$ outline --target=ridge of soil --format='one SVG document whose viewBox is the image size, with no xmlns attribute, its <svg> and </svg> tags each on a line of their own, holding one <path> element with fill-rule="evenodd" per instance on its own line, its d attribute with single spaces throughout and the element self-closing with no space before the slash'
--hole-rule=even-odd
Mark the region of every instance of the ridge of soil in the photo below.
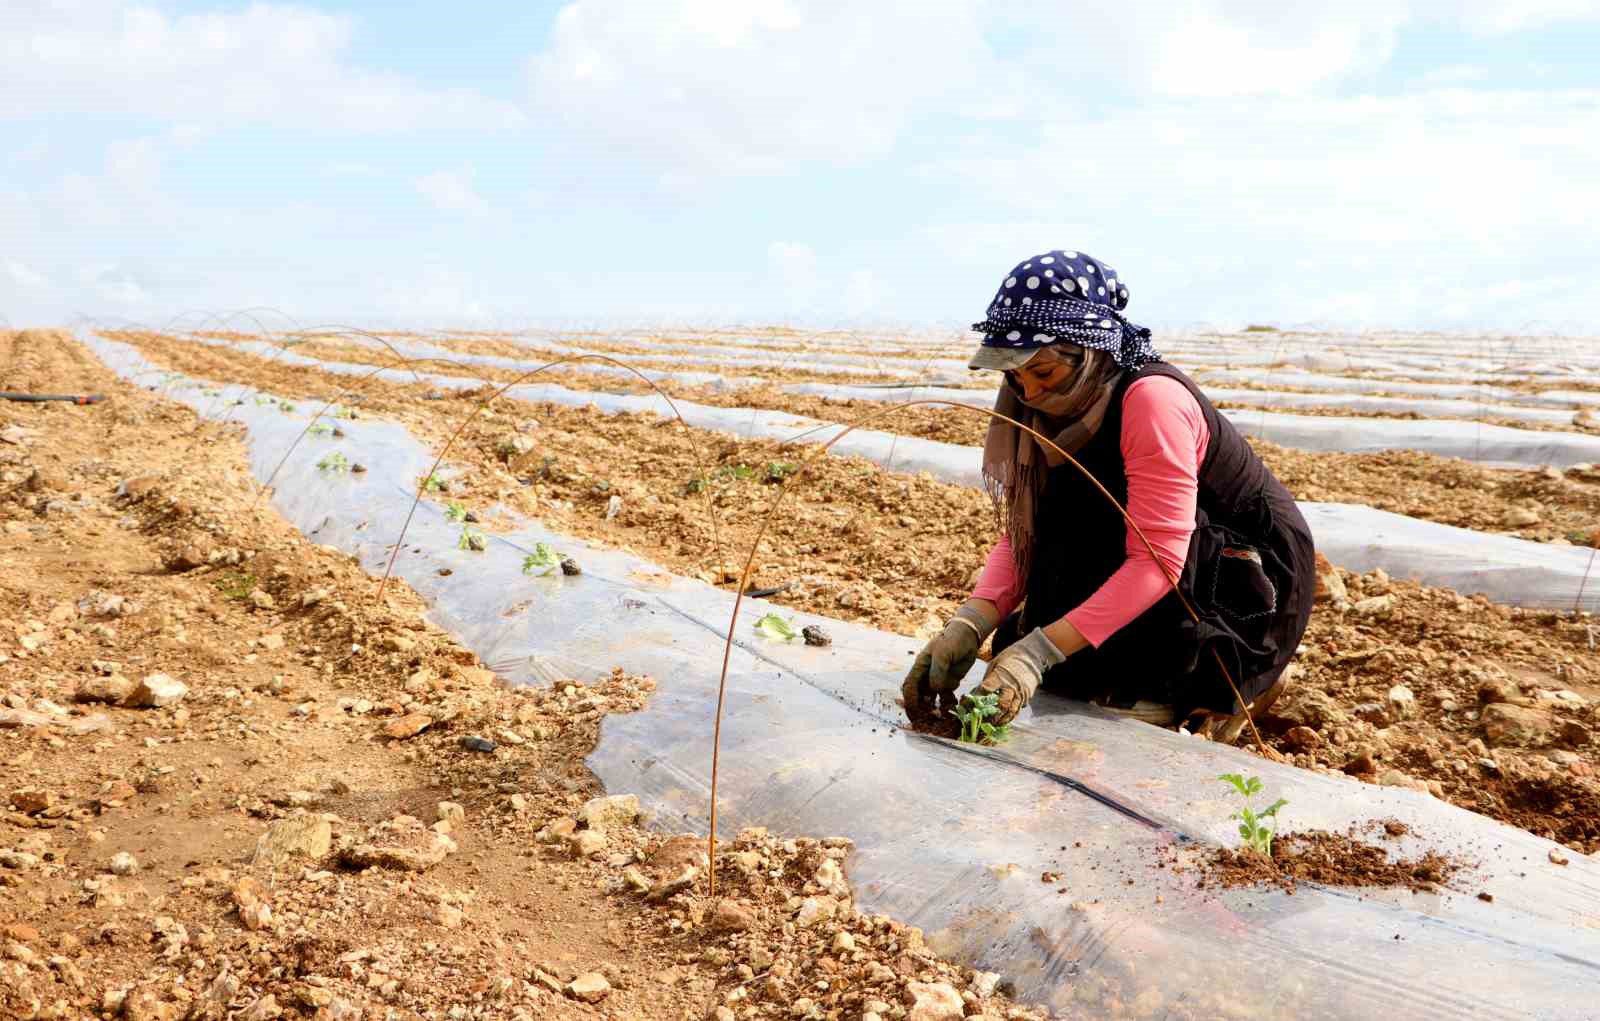
<svg viewBox="0 0 1600 1021">
<path fill-rule="evenodd" d="M 1253 438 L 1248 441 L 1298 500 L 1358 503 L 1424 520 L 1538 541 L 1600 547 L 1600 469 L 1593 467 L 1512 469 L 1479 466 L 1467 460 L 1402 449 L 1360 454 L 1300 450 Z M 730 388 L 663 384 L 671 396 L 713 406 L 774 409 L 825 421 L 853 423 L 871 418 L 866 428 L 966 446 L 981 446 L 991 419 L 979 413 L 940 406 L 914 406 L 886 412 L 891 402 L 790 394 L 776 384 L 810 375 L 800 366 L 774 373 L 774 384 Z M 581 365 L 553 371 L 537 378 L 601 392 L 642 394 L 653 391 L 636 379 L 582 372 Z M 310 356 L 377 366 L 389 363 L 385 354 L 355 345 L 305 345 L 295 349 Z M 426 370 L 508 382 L 520 374 L 488 366 L 461 366 L 458 372 L 434 364 Z M 133 330 L 109 335 L 128 340 Z"/>
<path fill-rule="evenodd" d="M 1195 866 L 1201 873 L 1196 887 L 1228 888 L 1273 885 L 1293 894 L 1299 883 L 1333 887 L 1394 888 L 1431 894 L 1469 867 L 1467 862 L 1430 850 L 1414 858 L 1399 857 L 1380 844 L 1373 844 L 1354 829 L 1348 832 L 1310 831 L 1281 834 L 1273 838 L 1270 857 L 1245 847 L 1214 849 Z M 1405 833 L 1403 824 L 1390 823 L 1389 837 Z"/>
<path fill-rule="evenodd" d="M 605 714 L 637 710 L 655 683 L 624 674 L 546 687 L 507 687 L 425 616 L 426 606 L 402 583 L 376 602 L 374 581 L 349 557 L 309 541 L 256 497 L 238 427 L 198 424 L 190 411 L 118 380 L 64 333 L 0 331 L 0 372 L 16 390 L 62 393 L 91 387 L 110 399 L 94 406 L 0 404 L 0 544 L 8 569 L 0 597 L 0 1017 L 39 1021 L 97 1016 L 142 1021 L 217 1019 L 696 1018 L 897 1015 L 933 995 L 989 1021 L 1038 1017 L 995 990 L 1001 977 L 957 966 L 932 954 L 917 928 L 857 911 L 843 882 L 849 842 L 743 831 L 717 847 L 719 901 L 705 897 L 706 839 L 648 831 L 638 823 L 636 798 L 604 794 L 583 763 Z"/>
<path fill-rule="evenodd" d="M 777 491 L 761 474 L 770 462 L 808 463 L 807 484 L 793 486 L 756 557 L 756 585 L 790 585 L 770 601 L 923 638 L 935 633 L 965 597 L 998 529 L 984 493 L 922 476 L 896 475 L 864 460 L 829 456 L 807 461 L 807 451 L 664 424 L 653 415 L 603 415 L 596 410 L 505 401 L 478 414 L 453 451 L 449 498 L 479 509 L 497 504 L 546 521 L 556 530 L 637 551 L 670 569 L 716 582 L 737 580 L 727 563 L 740 563 Z M 1410 787 L 1590 853 L 1600 847 L 1600 753 L 1591 735 L 1600 722 L 1600 665 L 1594 624 L 1585 616 L 1515 608 L 1390 578 L 1380 570 L 1360 575 L 1324 564 L 1319 596 L 1287 694 L 1260 723 L 1269 742 L 1303 769 L 1344 772 L 1368 782 Z M 322 372 L 147 334 L 135 344 L 157 363 L 220 382 L 245 381 L 297 398 L 331 398 L 350 383 Z M 371 383 L 361 389 L 363 413 L 391 414 L 424 440 L 439 444 L 471 410 L 472 393 L 431 401 L 424 386 Z M 705 500 L 714 499 L 725 565 L 717 567 Z M 685 483 L 703 476 L 708 482 L 695 493 Z M 612 496 L 621 496 L 621 509 L 607 518 Z"/>
</svg>

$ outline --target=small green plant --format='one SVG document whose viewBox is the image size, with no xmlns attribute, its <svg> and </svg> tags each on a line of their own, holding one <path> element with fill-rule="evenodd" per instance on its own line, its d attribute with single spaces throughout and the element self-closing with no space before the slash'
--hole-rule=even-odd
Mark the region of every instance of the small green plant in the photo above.
<svg viewBox="0 0 1600 1021">
<path fill-rule="evenodd" d="M 331 435 L 334 431 L 334 427 L 330 424 L 323 422 L 316 422 L 311 425 L 308 430 L 309 434 L 320 436 Z"/>
<path fill-rule="evenodd" d="M 331 413 L 335 418 L 351 420 L 356 419 L 356 413 L 353 408 L 343 407 L 339 407 Z"/>
<path fill-rule="evenodd" d="M 286 413 L 291 413 L 295 411 L 296 407 L 292 402 L 286 401 L 279 401 L 278 406 L 280 411 Z"/>
<path fill-rule="evenodd" d="M 257 394 L 254 398 L 254 403 L 258 406 L 268 406 L 277 404 L 277 398 L 264 394 Z"/>
<path fill-rule="evenodd" d="M 446 507 L 445 514 L 448 520 L 459 523 L 465 522 L 467 517 L 467 511 L 465 507 L 462 503 L 455 501 L 449 501 Z"/>
<path fill-rule="evenodd" d="M 483 535 L 465 524 L 458 539 L 458 549 L 480 552 L 486 551 L 487 546 L 486 541 Z"/>
<path fill-rule="evenodd" d="M 1281 798 L 1258 812 L 1246 804 L 1230 818 L 1241 820 L 1239 831 L 1245 846 L 1266 857 L 1270 857 L 1272 841 L 1275 834 L 1277 813 L 1288 802 Z M 1260 793 L 1264 787 L 1258 777 L 1245 778 L 1240 774 L 1220 774 L 1218 779 L 1231 785 L 1242 798 L 1249 799 Z"/>
<path fill-rule="evenodd" d="M 779 483 L 794 474 L 796 467 L 793 463 L 781 461 L 769 461 L 765 467 L 764 481 L 771 483 Z"/>
<path fill-rule="evenodd" d="M 541 576 L 549 574 L 553 570 L 560 566 L 560 556 L 549 544 L 542 542 L 535 543 L 533 552 L 524 557 L 522 568 L 523 573 L 527 575 Z"/>
<path fill-rule="evenodd" d="M 430 473 L 423 481 L 424 489 L 428 492 L 441 492 L 445 490 L 447 486 L 446 481 L 435 474 Z"/>
<path fill-rule="evenodd" d="M 766 637 L 785 642 L 792 641 L 801 636 L 799 631 L 793 626 L 793 622 L 784 619 L 775 613 L 768 613 L 757 620 L 754 625 L 756 631 Z"/>
<path fill-rule="evenodd" d="M 218 576 L 213 583 L 223 597 L 229 600 L 238 601 L 246 599 L 257 586 L 257 578 L 253 573 L 241 571 L 229 571 Z"/>
<path fill-rule="evenodd" d="M 969 743 L 997 744 L 1007 735 L 1009 728 L 1008 724 L 995 725 L 988 721 L 999 713 L 999 692 L 990 692 L 982 694 L 972 694 L 964 697 L 954 711 L 962 727 L 959 741 Z"/>
<path fill-rule="evenodd" d="M 349 472 L 350 464 L 344 455 L 337 450 L 326 455 L 317 462 L 316 466 L 319 470 L 337 472 Z"/>
</svg>

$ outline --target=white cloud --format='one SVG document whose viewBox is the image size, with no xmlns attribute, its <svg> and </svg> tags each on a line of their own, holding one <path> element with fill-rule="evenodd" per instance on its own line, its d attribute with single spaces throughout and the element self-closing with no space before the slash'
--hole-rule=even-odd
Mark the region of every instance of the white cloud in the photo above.
<svg viewBox="0 0 1600 1021">
<path fill-rule="evenodd" d="M 470 166 L 456 170 L 442 170 L 422 176 L 414 182 L 417 191 L 429 200 L 438 209 L 449 212 L 460 213 L 474 218 L 485 216 L 489 211 L 489 205 L 475 189 L 475 172 Z"/>
<path fill-rule="evenodd" d="M 197 127 L 263 122 L 321 130 L 394 131 L 437 126 L 495 128 L 516 125 L 522 118 L 517 108 L 464 89 L 429 89 L 400 76 L 367 70 L 348 63 L 345 55 L 355 28 L 351 19 L 292 5 L 253 4 L 243 9 L 176 15 L 124 0 L 10 0 L 0 12 L 0 118 L 27 118 L 62 112 L 163 118 Z"/>
<path fill-rule="evenodd" d="M 22 288 L 30 290 L 39 290 L 49 287 L 49 280 L 44 275 L 25 263 L 15 259 L 7 257 L 0 260 L 0 268 L 13 283 Z"/>
<path fill-rule="evenodd" d="M 534 105 L 613 158 L 655 161 L 663 172 L 730 173 L 772 172 L 795 160 L 820 160 L 847 166 L 889 152 L 911 116 L 937 99 L 974 86 L 983 27 L 976 3 L 922 3 L 911 0 L 789 2 L 785 0 L 576 0 L 559 11 L 547 50 L 530 60 L 529 80 Z"/>
</svg>

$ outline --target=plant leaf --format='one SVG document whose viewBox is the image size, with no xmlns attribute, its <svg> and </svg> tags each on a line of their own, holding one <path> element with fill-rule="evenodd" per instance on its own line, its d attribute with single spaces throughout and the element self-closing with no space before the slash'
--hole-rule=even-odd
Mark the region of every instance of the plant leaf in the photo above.
<svg viewBox="0 0 1600 1021">
<path fill-rule="evenodd" d="M 791 622 L 785 620 L 775 613 L 768 613 L 755 622 L 754 627 L 757 632 L 769 638 L 786 642 L 791 641 L 798 637 L 798 633 Z"/>
<path fill-rule="evenodd" d="M 539 576 L 546 575 L 559 566 L 560 558 L 556 552 L 549 544 L 542 542 L 535 543 L 533 552 L 524 557 L 522 568 L 523 574 Z"/>
</svg>

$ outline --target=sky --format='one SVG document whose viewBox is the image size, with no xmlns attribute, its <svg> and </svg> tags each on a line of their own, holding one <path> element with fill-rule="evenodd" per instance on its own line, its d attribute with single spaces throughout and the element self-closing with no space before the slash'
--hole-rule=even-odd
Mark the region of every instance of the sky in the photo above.
<svg viewBox="0 0 1600 1021">
<path fill-rule="evenodd" d="M 233 313 L 232 323 L 479 326 L 761 323 L 964 326 L 978 319 L 1011 266 L 1049 248 L 1085 251 L 1115 268 L 1132 291 L 1129 316 L 1148 323 L 1600 333 L 1600 0 L 1359 0 L 1302 6 L 1270 0 L 1134 0 L 1021 5 L 972 0 L 594 0 L 466 4 L 131 2 L 116 0 L 8 0 L 0 6 L 0 324 L 132 321 L 153 326 Z"/>
</svg>

